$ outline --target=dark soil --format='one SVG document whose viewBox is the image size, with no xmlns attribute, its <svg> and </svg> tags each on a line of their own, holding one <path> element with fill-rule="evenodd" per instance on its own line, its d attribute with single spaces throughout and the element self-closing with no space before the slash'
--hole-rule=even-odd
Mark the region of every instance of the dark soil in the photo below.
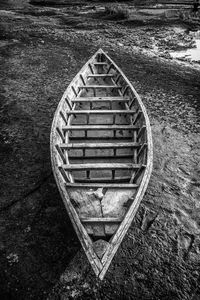
<svg viewBox="0 0 200 300">
<path fill-rule="evenodd" d="M 187 47 L 191 42 L 186 33 L 176 33 L 175 27 L 186 28 L 180 23 L 140 24 L 135 24 L 106 20 L 98 14 L 99 3 L 94 10 L 91 5 L 66 7 L 46 7 L 29 5 L 26 0 L 19 1 L 3 1 L 0 6 L 1 23 L 0 36 L 1 87 L 0 94 L 0 243 L 0 299 L 46 299 L 49 293 L 48 299 L 181 299 L 196 300 L 200 298 L 199 284 L 200 252 L 200 208 L 199 204 L 200 188 L 199 174 L 200 160 L 199 116 L 200 104 L 200 69 L 198 65 L 179 62 L 171 59 L 167 52 L 175 45 L 166 36 L 173 36 L 177 43 L 184 42 Z M 152 127 L 154 143 L 154 168 L 149 187 L 134 221 L 119 249 L 103 282 L 98 282 L 88 264 L 60 197 L 51 170 L 49 147 L 49 138 L 53 114 L 65 88 L 89 57 L 101 46 L 123 70 L 141 96 L 149 115 Z M 159 47 L 155 51 L 155 44 Z"/>
</svg>

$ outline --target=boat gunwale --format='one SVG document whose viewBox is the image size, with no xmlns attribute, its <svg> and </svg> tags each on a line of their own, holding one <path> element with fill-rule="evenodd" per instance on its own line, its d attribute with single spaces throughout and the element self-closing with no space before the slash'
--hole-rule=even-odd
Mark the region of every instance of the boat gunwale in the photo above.
<svg viewBox="0 0 200 300">
<path fill-rule="evenodd" d="M 140 97 L 129 80 L 123 72 L 107 54 L 100 48 L 84 65 L 69 84 L 60 101 L 55 112 L 52 124 L 50 140 L 51 156 L 51 160 L 54 176 L 60 193 L 75 230 L 77 234 L 96 275 L 102 280 L 112 260 L 130 225 L 137 211 L 149 183 L 153 165 L 153 147 L 151 130 L 149 118 L 147 114 L 146 109 Z M 91 239 L 82 224 L 75 209 L 69 199 L 69 195 L 66 189 L 61 184 L 59 179 L 61 176 L 56 166 L 58 165 L 54 155 L 55 151 L 54 146 L 54 139 L 56 124 L 59 117 L 59 113 L 67 95 L 74 82 L 76 81 L 79 75 L 83 73 L 88 66 L 96 57 L 100 53 L 104 54 L 107 59 L 122 76 L 124 81 L 125 81 L 132 91 L 136 98 L 144 116 L 147 133 L 147 143 L 148 147 L 147 156 L 147 164 L 141 181 L 138 190 L 134 196 L 134 200 L 117 230 L 111 239 L 110 243 L 101 260 L 99 259 L 94 250 Z"/>
<path fill-rule="evenodd" d="M 54 156 L 55 151 L 54 146 L 54 139 L 56 124 L 59 117 L 59 113 L 67 95 L 69 90 L 78 77 L 88 66 L 95 58 L 99 51 L 96 52 L 83 66 L 80 70 L 74 77 L 67 87 L 62 97 L 57 106 L 56 111 L 55 111 L 51 128 L 50 139 L 50 146 L 51 162 L 53 173 L 55 179 L 62 199 L 66 208 L 68 214 L 79 239 L 86 255 L 91 264 L 94 271 L 97 276 L 99 275 L 102 269 L 102 265 L 98 257 L 93 248 L 92 240 L 87 233 L 86 229 L 83 226 L 81 222 L 75 209 L 71 203 L 68 193 L 64 185 L 62 186 L 60 182 L 59 178 L 63 178 L 62 177 L 57 167 L 57 162 Z M 83 238 L 82 236 L 83 233 Z"/>
<path fill-rule="evenodd" d="M 99 276 L 102 281 L 108 268 L 115 254 L 125 235 L 130 226 L 142 200 L 148 185 L 152 171 L 153 165 L 153 147 L 152 136 L 149 118 L 145 107 L 140 97 L 129 80 L 120 68 L 116 64 L 104 51 L 100 49 L 106 57 L 113 65 L 119 73 L 120 73 L 127 84 L 131 89 L 136 97 L 144 116 L 146 125 L 147 135 L 147 143 L 148 147 L 147 156 L 147 164 L 141 181 L 138 190 L 134 196 L 134 200 L 117 230 L 111 239 L 110 243 L 107 249 L 102 258 L 103 268 Z"/>
</svg>

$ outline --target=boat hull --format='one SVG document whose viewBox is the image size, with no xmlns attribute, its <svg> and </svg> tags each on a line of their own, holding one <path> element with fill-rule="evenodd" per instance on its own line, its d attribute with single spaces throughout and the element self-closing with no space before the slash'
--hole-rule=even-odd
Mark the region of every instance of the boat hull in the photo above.
<svg viewBox="0 0 200 300">
<path fill-rule="evenodd" d="M 122 71 L 104 51 L 99 49 L 83 67 L 69 85 L 64 93 L 55 113 L 52 125 L 50 142 L 52 166 L 56 182 L 67 211 L 78 237 L 95 273 L 99 278 L 103 279 L 110 264 L 134 217 L 148 185 L 152 169 L 153 157 L 153 149 L 150 122 L 145 108 L 138 94 Z"/>
</svg>

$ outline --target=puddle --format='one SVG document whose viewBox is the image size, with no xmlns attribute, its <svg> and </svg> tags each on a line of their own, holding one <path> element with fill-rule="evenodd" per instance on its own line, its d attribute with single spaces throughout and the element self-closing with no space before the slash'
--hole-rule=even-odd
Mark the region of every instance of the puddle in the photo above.
<svg viewBox="0 0 200 300">
<path fill-rule="evenodd" d="M 172 58 L 181 59 L 186 59 L 190 60 L 194 62 L 200 62 L 200 31 L 196 31 L 198 32 L 190 32 L 190 35 L 192 35 L 195 42 L 195 47 L 184 50 L 172 52 L 170 54 Z"/>
</svg>

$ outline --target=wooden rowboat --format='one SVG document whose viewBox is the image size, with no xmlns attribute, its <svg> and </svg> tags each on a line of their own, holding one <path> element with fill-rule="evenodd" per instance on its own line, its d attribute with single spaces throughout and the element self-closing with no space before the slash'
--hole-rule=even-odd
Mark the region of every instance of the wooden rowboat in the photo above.
<svg viewBox="0 0 200 300">
<path fill-rule="evenodd" d="M 84 66 L 68 86 L 56 110 L 51 131 L 51 155 L 53 171 L 61 196 L 78 237 L 95 273 L 102 280 L 137 211 L 146 189 L 151 175 L 153 156 L 151 130 L 149 120 L 144 106 L 139 96 L 127 78 L 117 66 L 104 51 L 100 48 Z"/>
</svg>

